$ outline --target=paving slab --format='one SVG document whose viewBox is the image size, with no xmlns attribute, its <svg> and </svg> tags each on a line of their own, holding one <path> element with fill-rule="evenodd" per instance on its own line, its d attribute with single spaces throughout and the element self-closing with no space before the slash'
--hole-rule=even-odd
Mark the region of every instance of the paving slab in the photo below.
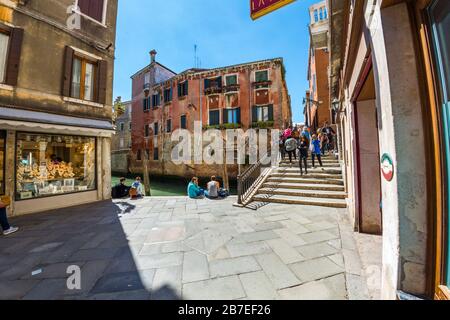
<svg viewBox="0 0 450 320">
<path fill-rule="evenodd" d="M 196 251 L 193 251 L 184 253 L 183 268 L 183 274 L 182 279 L 184 283 L 194 282 L 209 279 L 210 274 L 209 273 L 209 267 L 207 257 L 203 254 Z"/>
<path fill-rule="evenodd" d="M 267 276 L 263 271 L 248 273 L 239 275 L 239 277 L 243 286 L 248 300 L 276 300 L 280 298 L 277 292 L 272 283 Z"/>
<path fill-rule="evenodd" d="M 305 261 L 290 265 L 291 270 L 296 274 L 298 278 L 302 280 L 302 282 L 308 282 L 325 278 L 341 273 L 342 273 L 346 270 L 338 266 L 331 260 L 325 257 L 326 258 L 321 258 L 310 260 Z"/>
<path fill-rule="evenodd" d="M 267 254 L 255 256 L 261 267 L 276 289 L 281 289 L 290 287 L 301 284 L 301 282 L 295 275 L 281 260 L 275 253 Z"/>
<path fill-rule="evenodd" d="M 235 258 L 220 260 L 210 261 L 210 272 L 211 278 L 223 277 L 233 275 L 237 275 L 250 272 L 261 270 L 261 268 L 257 262 L 254 257 L 238 257 L 240 258 Z"/>
<path fill-rule="evenodd" d="M 209 280 L 191 283 L 183 285 L 183 299 L 188 300 L 235 300 L 241 298 L 245 298 L 246 294 L 243 288 L 238 276 L 228 276 L 230 277 L 225 277 Z"/>
</svg>

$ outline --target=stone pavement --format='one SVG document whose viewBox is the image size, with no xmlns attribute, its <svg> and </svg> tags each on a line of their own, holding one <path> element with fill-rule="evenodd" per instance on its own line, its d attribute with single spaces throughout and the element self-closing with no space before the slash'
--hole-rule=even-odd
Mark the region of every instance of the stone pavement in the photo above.
<svg viewBox="0 0 450 320">
<path fill-rule="evenodd" d="M 273 204 L 261 208 L 257 211 L 233 207 L 234 197 L 222 201 L 192 200 L 183 197 L 147 198 L 135 201 L 104 202 L 14 218 L 10 222 L 21 227 L 21 232 L 8 237 L 0 237 L 0 299 L 227 299 L 368 299 L 369 295 L 353 233 L 348 221 L 346 209 Z M 81 290 L 67 289 L 67 268 L 73 265 L 81 267 Z"/>
</svg>

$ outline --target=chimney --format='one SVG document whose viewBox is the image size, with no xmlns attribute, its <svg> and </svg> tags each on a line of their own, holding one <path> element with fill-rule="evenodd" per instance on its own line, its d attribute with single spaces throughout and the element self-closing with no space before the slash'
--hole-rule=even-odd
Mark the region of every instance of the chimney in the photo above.
<svg viewBox="0 0 450 320">
<path fill-rule="evenodd" d="M 154 63 L 156 60 L 157 51 L 153 49 L 154 50 L 150 51 L 151 63 Z"/>
</svg>

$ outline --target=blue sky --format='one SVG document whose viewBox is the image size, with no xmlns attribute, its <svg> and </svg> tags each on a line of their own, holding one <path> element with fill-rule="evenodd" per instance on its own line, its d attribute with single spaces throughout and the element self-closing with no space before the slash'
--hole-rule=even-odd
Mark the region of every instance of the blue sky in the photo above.
<svg viewBox="0 0 450 320">
<path fill-rule="evenodd" d="M 211 68 L 283 56 L 287 72 L 287 83 L 292 99 L 292 107 L 294 115 L 294 122 L 303 122 L 303 110 L 302 101 L 308 84 L 306 79 L 309 39 L 307 26 L 309 22 L 308 7 L 319 0 L 299 0 L 255 21 L 251 20 L 249 13 L 249 0 L 119 0 L 114 88 L 114 97 L 121 96 L 123 100 L 131 99 L 131 75 L 149 63 L 149 51 L 154 48 L 158 51 L 157 60 L 177 73 L 194 66 L 194 44 L 197 44 L 202 68 Z"/>
</svg>

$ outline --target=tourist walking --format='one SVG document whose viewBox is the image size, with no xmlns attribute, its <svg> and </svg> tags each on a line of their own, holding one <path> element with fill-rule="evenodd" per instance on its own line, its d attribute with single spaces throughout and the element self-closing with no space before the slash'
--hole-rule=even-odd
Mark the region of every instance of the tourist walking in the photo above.
<svg viewBox="0 0 450 320">
<path fill-rule="evenodd" d="M 301 132 L 301 137 L 302 137 L 306 138 L 308 145 L 311 143 L 311 136 L 309 130 L 309 129 L 306 125 L 303 129 L 302 134 Z"/>
<path fill-rule="evenodd" d="M 311 145 L 312 149 L 312 164 L 314 169 L 315 167 L 315 158 L 317 157 L 318 160 L 321 167 L 323 167 L 321 155 L 321 151 L 320 142 L 318 139 L 317 135 L 313 135 L 312 137 L 312 141 Z"/>
<path fill-rule="evenodd" d="M 8 203 L 2 202 L 5 201 L 0 198 L 0 224 L 3 231 L 3 235 L 7 236 L 12 234 L 18 231 L 20 229 L 19 228 L 11 226 L 8 221 L 6 209 Z"/>
<path fill-rule="evenodd" d="M 285 140 L 283 134 L 281 134 L 279 140 L 279 148 L 281 155 L 283 161 L 285 158 L 286 153 L 285 144 Z"/>
<path fill-rule="evenodd" d="M 305 137 L 301 137 L 301 139 L 300 143 L 298 147 L 299 151 L 299 164 L 301 175 L 303 175 L 303 164 L 305 168 L 305 173 L 307 176 L 308 172 L 308 167 L 307 163 L 308 155 L 309 144 L 306 138 Z"/>
<path fill-rule="evenodd" d="M 292 163 L 292 155 L 294 155 L 296 161 L 297 159 L 296 151 L 297 149 L 297 142 L 292 136 L 288 138 L 285 143 L 286 147 L 286 152 L 288 153 L 289 157 L 290 163 Z"/>
</svg>

